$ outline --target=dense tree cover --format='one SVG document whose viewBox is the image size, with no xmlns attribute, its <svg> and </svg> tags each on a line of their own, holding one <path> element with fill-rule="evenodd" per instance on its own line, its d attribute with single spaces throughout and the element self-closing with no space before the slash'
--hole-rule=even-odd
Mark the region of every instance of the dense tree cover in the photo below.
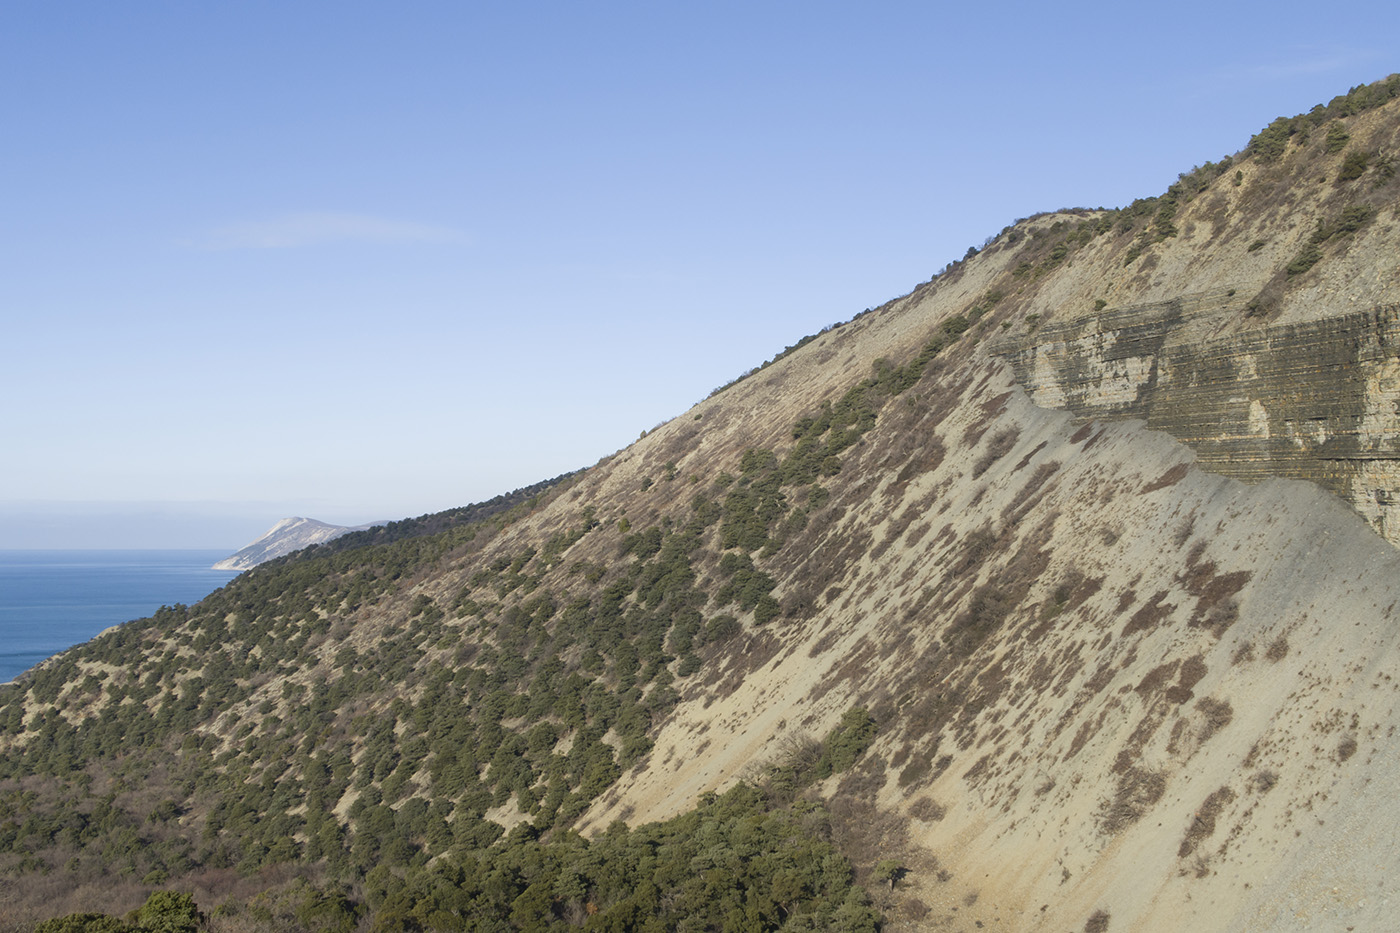
<svg viewBox="0 0 1400 933">
<path fill-rule="evenodd" d="M 97 913 L 80 913 L 40 922 L 33 933 L 195 933 L 204 928 L 205 917 L 198 909 L 190 895 L 171 891 L 157 891 L 152 893 L 141 907 L 123 919 Z"/>
<path fill-rule="evenodd" d="M 350 932 L 365 918 L 374 933 L 409 931 L 646 931 L 836 931 L 874 933 L 880 920 L 864 890 L 854 884 L 851 866 L 823 837 L 829 817 L 821 805 L 807 801 L 776 809 L 758 789 L 740 784 L 722 796 L 707 795 L 693 811 L 675 819 L 631 829 L 619 821 L 592 843 L 571 832 L 543 841 L 529 831 L 515 832 L 502 844 L 468 855 L 402 871 L 378 867 L 367 874 L 363 904 L 336 892 L 307 885 L 294 889 L 290 914 L 301 930 Z M 96 914 L 75 915 L 41 923 L 34 933 L 187 933 L 204 927 L 187 896 L 160 891 L 128 922 Z M 230 904 L 216 911 L 216 918 L 244 915 L 251 920 L 275 920 L 267 903 Z"/>
<path fill-rule="evenodd" d="M 0 871 L 16 874 L 64 872 L 78 883 L 122 876 L 160 887 L 200 870 L 234 869 L 245 876 L 281 864 L 316 864 L 325 876 L 357 885 L 423 883 L 447 865 L 491 864 L 526 843 L 547 849 L 570 838 L 568 828 L 624 771 L 648 755 L 655 725 L 679 699 L 678 686 L 745 632 L 781 616 L 774 577 L 763 567 L 830 497 L 820 481 L 840 471 L 842 456 L 875 422 L 883 405 L 918 380 L 930 360 L 968 328 L 967 317 L 941 327 L 918 356 L 900 365 L 879 361 L 869 377 L 795 424 L 787 451 L 749 450 L 733 467 L 646 528 L 624 529 L 609 560 L 571 558 L 572 548 L 602 526 L 591 509 L 535 545 L 480 556 L 497 533 L 569 484 L 521 498 L 511 508 L 421 534 L 428 521 L 353 546 L 319 547 L 253 569 L 194 607 L 173 606 L 92 640 L 0 692 Z M 771 923 L 795 923 L 792 898 L 777 897 L 772 906 L 730 905 L 717 929 L 775 928 Z M 842 724 L 852 735 L 834 741 L 823 774 L 850 764 L 866 726 Z M 461 567 L 454 590 L 419 588 L 426 572 L 449 563 Z M 670 893 L 662 907 L 634 902 L 634 919 L 672 909 Z M 736 910 L 748 911 L 770 926 L 738 925 Z M 790 782 L 769 800 L 789 804 L 795 784 Z M 378 917 L 387 901 L 373 896 L 362 906 Z"/>
</svg>

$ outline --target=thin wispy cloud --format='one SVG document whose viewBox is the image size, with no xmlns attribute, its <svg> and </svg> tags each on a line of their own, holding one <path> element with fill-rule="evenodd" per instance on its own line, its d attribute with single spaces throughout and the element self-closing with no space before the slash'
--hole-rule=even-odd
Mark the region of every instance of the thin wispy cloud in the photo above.
<svg viewBox="0 0 1400 933">
<path fill-rule="evenodd" d="M 1317 74 L 1324 74 L 1344 69 L 1358 60 L 1355 56 L 1339 56 L 1321 57 L 1303 61 L 1258 65 L 1245 71 L 1248 77 L 1270 81 L 1284 80 L 1296 77 Z"/>
<path fill-rule="evenodd" d="M 1172 86 L 1179 93 L 1185 89 L 1185 100 L 1202 100 L 1218 96 L 1221 87 L 1226 85 L 1243 89 L 1278 87 L 1290 81 L 1305 80 L 1313 76 L 1334 74 L 1360 68 L 1378 57 L 1376 53 L 1362 49 L 1333 46 L 1298 46 L 1271 53 L 1268 57 L 1251 62 L 1240 62 L 1174 77 Z M 1375 73 L 1372 79 L 1384 77 L 1384 69 Z M 1339 86 L 1333 93 L 1343 93 L 1347 88 Z"/>
<path fill-rule="evenodd" d="M 1291 50 L 1283 60 L 1241 66 L 1225 71 L 1226 77 L 1257 82 L 1275 82 L 1312 75 L 1332 73 L 1356 66 L 1375 57 L 1373 53 L 1364 50 L 1341 48 L 1299 47 Z"/>
<path fill-rule="evenodd" d="M 291 249 L 340 243 L 370 243 L 389 244 L 466 242 L 467 236 L 461 231 L 448 227 L 347 212 L 296 212 L 256 221 L 242 222 L 215 228 L 191 244 L 200 248 L 215 250 L 262 249 Z"/>
</svg>

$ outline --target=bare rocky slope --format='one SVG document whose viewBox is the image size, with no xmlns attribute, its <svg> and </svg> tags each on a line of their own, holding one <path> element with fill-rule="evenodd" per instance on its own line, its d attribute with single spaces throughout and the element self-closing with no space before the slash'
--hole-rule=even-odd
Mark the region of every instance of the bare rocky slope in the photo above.
<svg viewBox="0 0 1400 933">
<path fill-rule="evenodd" d="M 411 745 L 408 706 L 433 693 L 432 664 L 466 672 L 484 656 L 596 676 L 645 713 L 644 732 L 612 719 L 603 743 L 617 750 L 615 781 L 569 783 L 553 823 L 596 836 L 619 818 L 633 825 L 673 817 L 741 779 L 762 781 L 855 706 L 869 709 L 880 731 L 857 764 L 814 790 L 853 818 L 840 836 L 863 878 L 878 857 L 898 859 L 908 872 L 883 897 L 887 930 L 1337 930 L 1390 928 L 1400 866 L 1400 651 L 1397 647 L 1400 350 L 1392 324 L 1400 293 L 1400 99 L 1394 78 L 1371 91 L 1387 104 L 1333 107 L 1268 129 L 1238 156 L 1188 173 L 1166 195 L 1117 211 L 1073 211 L 1027 218 L 908 295 L 815 337 L 480 533 L 446 541 L 364 599 L 326 595 L 281 609 L 279 638 L 304 639 L 295 664 L 240 678 L 240 693 L 189 720 L 200 754 L 229 757 L 257 716 L 282 717 L 391 640 L 418 639 L 396 690 L 365 693 L 324 715 L 326 733 L 368 734 L 371 715 L 398 710 L 398 748 Z M 76 686 L 82 675 L 141 681 L 145 667 L 89 657 L 4 695 L 8 755 L 31 754 L 44 722 L 82 723 L 133 699 Z M 401 782 L 374 770 L 330 800 L 349 840 L 367 787 L 402 813 L 416 796 L 436 801 L 435 750 Z M 144 627 L 124 648 L 173 657 L 203 651 L 199 614 Z M 520 733 L 548 720 L 556 757 L 583 742 L 583 722 L 521 702 L 495 721 Z M 498 789 L 484 818 L 506 829 L 538 819 L 545 778 Z M 600 635 L 564 639 L 587 619 L 642 633 L 636 653 L 611 654 Z M 212 668 L 194 665 L 139 701 L 156 710 Z M 218 604 L 231 638 L 250 638 L 235 606 Z M 225 769 L 249 786 L 271 772 L 256 763 Z M 676 600 L 658 636 L 647 642 L 647 619 Z M 197 791 L 188 792 L 189 822 L 208 833 Z M 362 744 L 347 752 L 347 766 L 370 760 Z"/>
<path fill-rule="evenodd" d="M 1363 475 L 1393 476 L 1400 387 L 1390 316 L 1400 292 L 1400 227 L 1394 181 L 1366 176 L 1338 185 L 1343 152 L 1326 155 L 1322 130 L 1272 163 L 1240 160 L 1174 213 L 1177 231 L 1124 262 L 1142 234 L 1109 230 L 1046 270 L 1035 248 L 1095 216 L 1049 215 L 1018 225 L 977 256 L 905 298 L 824 336 L 664 427 L 588 476 L 570 496 L 665 515 L 671 491 L 631 492 L 673 460 L 682 476 L 705 473 L 751 446 L 788 447 L 782 429 L 885 359 L 905 357 L 948 319 L 1003 295 L 972 329 L 975 347 L 924 377 L 862 442 L 830 487 L 840 518 L 809 530 L 777 572 L 779 594 L 803 602 L 803 617 L 761 634 L 681 703 L 657 735 L 655 752 L 617 785 L 591 823 L 669 816 L 776 750 L 789 731 L 820 733 L 853 701 L 874 707 L 883 732 L 866 764 L 865 792 L 906 819 L 907 843 L 920 863 L 948 871 L 913 871 L 907 881 L 934 910 L 922 922 L 1009 929 L 1078 929 L 1100 909 L 1118 930 L 1385 928 L 1397 873 L 1396 606 L 1400 593 L 1396 552 L 1361 519 L 1383 532 L 1394 486 L 1374 480 L 1349 508 L 1311 483 L 1271 479 L 1253 486 L 1202 471 L 1191 448 L 1136 421 L 1086 423 L 1069 415 L 1139 414 L 1155 355 L 1098 353 L 1081 378 L 1100 398 L 1075 405 L 1056 368 L 1038 365 L 1076 338 L 1096 349 L 1114 345 L 1115 325 L 1150 321 L 1164 304 L 1178 317 L 1162 340 L 1189 360 L 1218 345 L 1237 371 L 1258 366 L 1239 347 L 1292 355 L 1318 378 L 1260 380 L 1264 393 L 1302 393 L 1301 408 L 1366 424 L 1375 455 Z M 1210 450 L 1215 473 L 1299 475 L 1290 459 L 1264 454 L 1238 470 L 1220 444 L 1287 430 L 1268 417 L 1261 429 L 1183 429 L 1184 438 Z M 1375 205 L 1376 216 L 1310 270 L 1279 276 L 1331 214 L 1357 202 Z M 1349 134 L 1368 151 L 1398 151 L 1394 104 L 1350 121 Z M 1259 408 L 1239 376 L 1192 388 L 1215 408 Z M 1300 343 L 1295 328 L 1340 321 L 1328 346 Z M 969 651 L 957 630 L 985 623 L 991 630 Z M 1344 394 L 1360 364 L 1368 368 L 1357 397 Z"/>
</svg>

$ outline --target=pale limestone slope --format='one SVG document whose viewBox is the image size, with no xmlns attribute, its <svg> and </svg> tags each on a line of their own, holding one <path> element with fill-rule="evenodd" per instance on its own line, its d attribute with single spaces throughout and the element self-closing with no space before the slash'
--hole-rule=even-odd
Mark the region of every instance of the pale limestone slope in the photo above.
<svg viewBox="0 0 1400 933">
<path fill-rule="evenodd" d="M 545 509 L 507 529 L 487 552 L 505 554 L 564 527 L 589 504 L 606 524 L 625 516 L 638 528 L 672 513 L 692 492 L 687 482 L 644 484 L 674 462 L 680 478 L 708 481 L 752 446 L 786 450 L 795 419 L 863 377 L 877 358 L 908 359 L 949 316 L 964 312 L 994 287 L 1006 291 L 1001 304 L 885 412 L 830 482 L 833 521 L 815 521 L 769 565 L 782 597 L 804 594 L 813 611 L 749 631 L 741 648 L 719 655 L 656 734 L 654 751 L 590 812 L 583 829 L 670 817 L 777 753 L 789 736 L 822 734 L 854 703 L 875 709 L 883 733 L 856 773 L 824 788 L 868 796 L 903 826 L 887 843 L 912 868 L 893 911 L 893 929 L 1080 929 L 1100 910 L 1113 930 L 1386 929 L 1399 868 L 1396 727 L 1400 728 L 1397 553 L 1340 500 L 1307 483 L 1274 480 L 1252 487 L 1189 467 L 1191 450 L 1137 422 L 1085 423 L 1031 404 L 986 338 L 1027 329 L 1026 314 L 1071 320 L 1105 298 L 1111 310 L 1208 291 L 1263 292 L 1327 209 L 1303 196 L 1235 222 L 1257 174 L 1285 170 L 1243 164 L 1244 182 L 1201 195 L 1178 215 L 1181 232 L 1123 267 L 1122 243 L 1096 239 L 1044 278 L 1012 277 L 1021 253 L 1004 239 L 938 281 L 820 338 L 601 463 Z M 1281 296 L 1274 319 L 1313 319 L 1395 300 L 1400 291 L 1395 211 L 1391 208 Z M 1203 338 L 1256 326 L 1227 301 L 1194 324 Z M 571 550 L 570 561 L 615 555 L 618 535 L 607 525 Z M 1019 228 L 1048 230 L 1063 217 L 1047 215 Z M 1364 124 L 1393 135 L 1394 114 Z M 988 629 L 980 642 L 965 635 L 980 618 Z"/>
<path fill-rule="evenodd" d="M 1011 929 L 1072 928 L 1100 908 L 1134 929 L 1239 929 L 1248 918 L 1293 923 L 1279 912 L 1286 891 L 1302 911 L 1330 911 L 1364 927 L 1367 902 L 1378 911 L 1400 859 L 1389 843 L 1332 852 L 1343 824 L 1393 812 L 1394 751 L 1385 740 L 1397 719 L 1393 609 L 1400 597 L 1395 553 L 1335 499 L 1305 484 L 1280 482 L 1252 487 L 1193 471 L 1172 486 L 1142 491 L 1190 452 L 1131 423 L 1097 428 L 1076 443 L 1068 418 L 1036 409 L 1014 392 L 985 433 L 1018 428 L 1019 441 L 977 482 L 966 481 L 969 459 L 949 457 L 893 498 L 877 492 L 819 547 L 872 528 L 876 544 L 905 509 L 922 506 L 905 535 L 922 543 L 855 562 L 831 582 L 847 592 L 809 621 L 782 629 L 775 656 L 731 691 L 711 690 L 684 705 L 657 737 L 656 751 L 594 825 L 623 813 L 640 822 L 681 812 L 704 790 L 722 787 L 794 729 L 820 734 L 852 701 L 877 705 L 899 687 L 918 685 L 946 622 L 963 609 L 978 584 L 1014 576 L 1026 550 L 1047 552 L 1019 612 L 969 662 L 942 669 L 924 690 L 967 677 L 998 682 L 979 717 L 929 736 L 909 735 L 905 708 L 872 753 L 891 761 L 952 753 L 953 761 L 937 780 L 900 786 L 900 769 L 890 768 L 878 800 L 897 811 L 927 796 L 947 811 L 940 823 L 911 820 L 911 842 L 935 855 L 955 877 L 945 884 L 915 872 L 908 880 L 929 904 L 980 895 L 958 915 Z M 1235 595 L 1239 616 L 1220 636 L 1189 621 L 1205 600 L 1190 593 L 1230 574 L 1252 574 Z M 1055 587 L 1077 571 L 1100 587 L 1032 640 L 1022 634 L 1042 619 Z M 989 523 L 1000 536 L 997 553 L 973 580 L 949 578 L 968 536 Z M 1116 834 L 1103 828 L 1114 799 L 1160 777 L 1163 794 Z M 1007 386 L 1001 372 L 934 430 L 945 438 L 960 435 Z M 1207 835 L 1185 859 L 1177 855 L 1198 808 L 1221 786 L 1233 794 Z M 1007 516 L 1038 466 L 1061 463 L 1032 508 Z M 1161 588 L 1167 610 L 1149 628 L 1124 636 L 1125 621 L 1154 604 Z M 1230 721 L 1210 737 L 1201 697 L 1231 705 Z M 1180 666 L 1197 658 L 1203 669 L 1183 678 Z M 1281 637 L 1290 644 L 1282 659 L 1268 660 Z M 1189 576 L 1212 560 L 1220 566 L 1194 581 Z M 1351 881 L 1334 896 L 1338 872 Z M 1346 739 L 1357 751 L 1340 761 Z"/>
</svg>

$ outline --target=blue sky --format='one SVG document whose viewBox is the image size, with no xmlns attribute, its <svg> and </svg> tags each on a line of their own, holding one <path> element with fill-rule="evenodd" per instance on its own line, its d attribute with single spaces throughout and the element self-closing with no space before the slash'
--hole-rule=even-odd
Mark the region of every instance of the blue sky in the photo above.
<svg viewBox="0 0 1400 933">
<path fill-rule="evenodd" d="M 1178 173 L 1241 148 L 1257 128 L 1400 69 L 1400 8 L 1368 1 L 1331 14 L 1312 4 L 1084 4 L 742 3 L 134 3 L 0 5 L 0 393 L 0 547 L 239 547 L 288 514 L 350 524 L 451 508 L 597 461 L 802 336 L 904 292 L 1020 216 L 1066 206 L 1116 206 L 1163 191 Z"/>
</svg>

